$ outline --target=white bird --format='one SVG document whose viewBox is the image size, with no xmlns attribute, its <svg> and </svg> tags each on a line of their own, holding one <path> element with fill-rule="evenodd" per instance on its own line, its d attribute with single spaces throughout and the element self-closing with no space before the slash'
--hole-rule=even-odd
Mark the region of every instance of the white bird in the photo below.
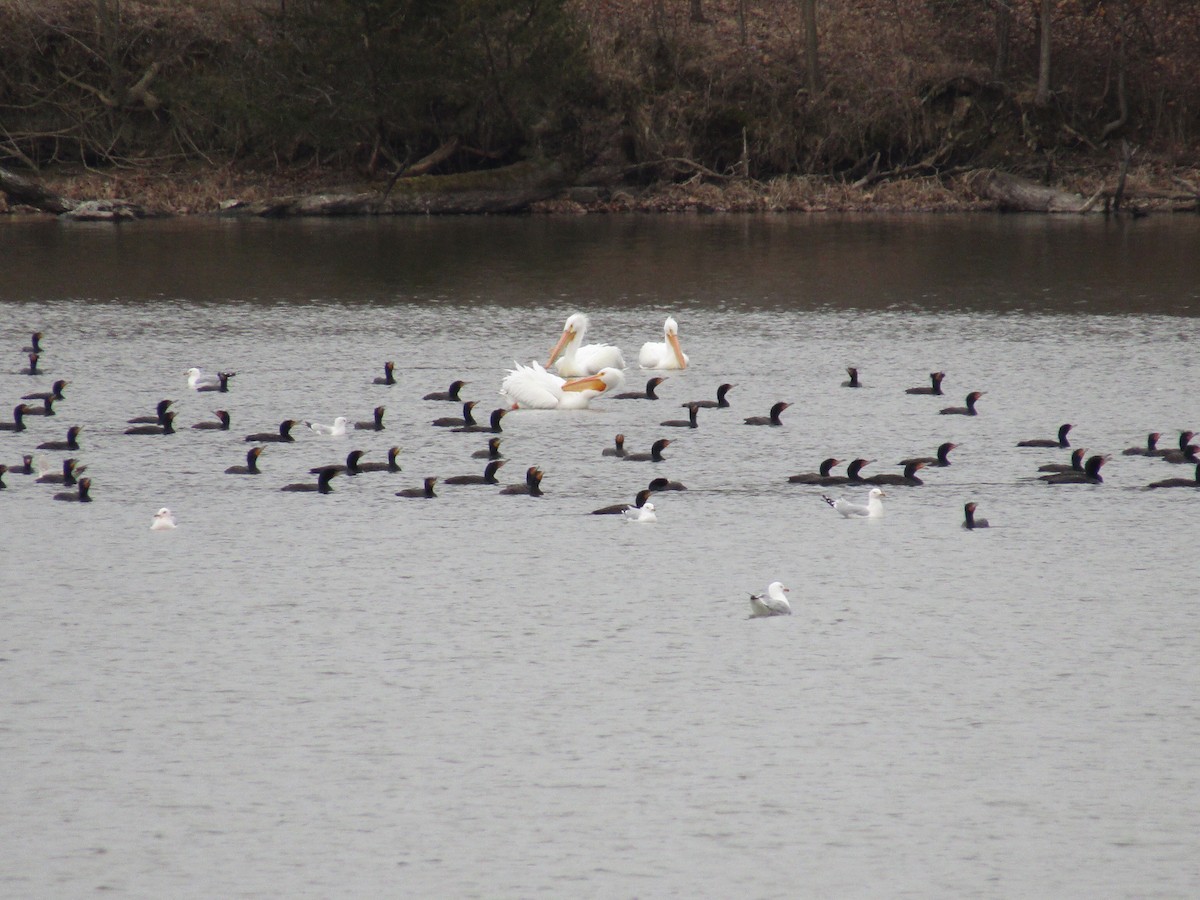
<svg viewBox="0 0 1200 900">
<path fill-rule="evenodd" d="M 219 387 L 220 383 L 218 376 L 204 374 L 200 368 L 196 367 L 191 367 L 185 373 L 188 378 L 188 387 L 193 390 L 199 390 L 203 387 Z"/>
<path fill-rule="evenodd" d="M 316 434 L 333 437 L 341 437 L 346 435 L 348 430 L 348 419 L 342 415 L 334 419 L 333 425 L 328 425 L 320 423 L 316 423 L 305 420 L 303 424 L 311 429 Z"/>
<path fill-rule="evenodd" d="M 546 367 L 554 366 L 560 375 L 567 377 L 579 377 L 598 374 L 603 368 L 625 369 L 625 362 L 619 348 L 606 344 L 582 344 L 590 324 L 589 318 L 580 312 L 568 316 L 561 336 L 551 351 Z"/>
<path fill-rule="evenodd" d="M 151 530 L 155 531 L 166 530 L 171 530 L 177 527 L 176 522 L 169 508 L 163 507 L 158 510 L 155 514 L 151 526 Z"/>
<path fill-rule="evenodd" d="M 877 486 L 869 491 L 866 505 L 851 502 L 841 498 L 834 500 L 827 496 L 821 497 L 825 502 L 844 517 L 849 518 L 861 517 L 866 518 L 877 518 L 883 516 L 883 506 L 880 498 L 887 495 Z"/>
<path fill-rule="evenodd" d="M 534 360 L 529 367 L 514 362 L 515 369 L 510 371 L 503 381 L 500 393 L 513 409 L 586 409 L 593 398 L 610 391 L 618 389 L 624 385 L 624 374 L 617 368 L 607 367 L 594 375 L 567 380 L 548 372 Z"/>
<path fill-rule="evenodd" d="M 654 523 L 657 521 L 654 504 L 650 502 L 645 502 L 642 507 L 631 507 L 624 510 L 623 514 L 627 521 L 637 523 Z"/>
<path fill-rule="evenodd" d="M 793 612 L 785 595 L 791 591 L 780 582 L 776 581 L 771 583 L 764 594 L 750 594 L 751 618 L 783 615 L 789 615 Z"/>
<path fill-rule="evenodd" d="M 678 337 L 678 325 L 674 317 L 667 317 L 663 326 L 664 342 L 645 342 L 639 353 L 639 367 L 649 369 L 685 369 L 688 364 L 688 357 L 681 349 Z"/>
</svg>

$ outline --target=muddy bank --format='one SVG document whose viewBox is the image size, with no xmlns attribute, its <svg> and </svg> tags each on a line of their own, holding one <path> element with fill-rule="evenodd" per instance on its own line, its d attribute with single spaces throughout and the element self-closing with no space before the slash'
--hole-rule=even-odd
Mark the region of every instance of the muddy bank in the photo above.
<svg viewBox="0 0 1200 900">
<path fill-rule="evenodd" d="M 1200 211 L 1200 167 L 1184 168 L 1097 160 L 1049 180 L 995 169 L 974 168 L 945 173 L 863 178 L 851 183 L 824 176 L 788 176 L 765 180 L 697 176 L 684 183 L 636 185 L 612 170 L 570 174 L 554 163 L 525 163 L 484 172 L 399 179 L 394 183 L 346 178 L 345 173 L 307 169 L 289 173 L 194 167 L 168 170 L 107 173 L 58 169 L 33 177 L 0 169 L 0 212 L 59 215 L 77 219 L 112 220 L 165 216 L 214 215 L 253 217 L 492 214 L 563 214 L 767 212 L 920 212 L 1021 211 L 1082 214 L 1120 211 L 1136 214 Z"/>
</svg>

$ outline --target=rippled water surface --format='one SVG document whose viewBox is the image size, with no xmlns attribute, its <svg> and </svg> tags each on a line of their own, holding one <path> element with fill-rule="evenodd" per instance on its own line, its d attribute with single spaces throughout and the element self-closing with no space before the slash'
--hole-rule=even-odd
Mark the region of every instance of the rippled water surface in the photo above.
<svg viewBox="0 0 1200 900">
<path fill-rule="evenodd" d="M 1200 878 L 1200 734 L 1195 489 L 1144 491 L 1150 480 L 1192 474 L 1192 467 L 1120 454 L 1152 432 L 1199 431 L 1200 225 L 1161 218 L 1126 225 L 1020 217 L 864 219 L 632 218 L 252 223 L 174 222 L 107 228 L 0 222 L 0 412 L 59 377 L 71 380 L 57 414 L 0 437 L 3 464 L 78 423 L 95 503 L 53 503 L 54 489 L 10 473 L 0 497 L 0 680 L 0 895 L 175 897 L 661 897 L 1191 897 Z M 425 477 L 481 472 L 484 438 L 429 426 L 458 406 L 419 399 L 461 377 L 486 412 L 511 361 L 543 360 L 574 310 L 590 313 L 593 339 L 620 345 L 638 387 L 637 348 L 673 313 L 692 366 L 667 375 L 657 402 L 600 400 L 585 412 L 516 411 L 504 420 L 502 481 L 515 483 L 530 464 L 545 469 L 545 498 L 499 496 L 495 488 L 443 486 L 432 502 L 393 496 Z M 843 521 L 819 495 L 864 492 L 787 484 L 826 456 L 871 458 L 877 474 L 948 439 L 962 444 L 919 488 L 889 488 L 882 520 Z M 245 433 L 274 429 L 282 418 L 363 420 L 384 404 L 386 430 L 268 447 L 257 479 L 222 474 L 245 457 Z M 1031 476 L 1069 451 L 1015 448 L 1020 438 L 1049 437 L 1066 421 L 1074 445 L 1113 455 L 1100 486 L 1047 487 Z M 398 444 L 403 472 L 337 478 L 330 496 L 278 491 L 358 447 L 376 462 Z M 690 490 L 656 495 L 660 521 L 644 527 L 587 512 L 631 497 L 657 474 L 683 481 Z M 793 617 L 749 621 L 746 597 L 777 578 L 790 586 Z M 122 429 L 162 398 L 176 400 L 178 435 L 127 437 Z M 695 432 L 658 426 L 728 380 L 732 409 L 702 411 Z M 636 451 L 665 435 L 675 440 L 659 465 L 600 457 L 618 431 Z M 184 370 L 237 371 L 227 395 L 187 391 Z M 19 375 L 32 330 L 45 332 L 44 376 Z M 778 400 L 793 402 L 780 429 L 742 425 Z M 937 415 L 973 389 L 986 391 L 977 418 Z M 944 398 L 905 395 L 937 368 L 947 372 Z M 191 430 L 220 407 L 232 414 L 231 433 Z M 163 504 L 177 513 L 176 532 L 151 533 L 150 516 Z M 994 525 L 978 533 L 959 527 L 967 499 Z M 399 385 L 373 386 L 386 360 L 395 360 Z M 841 388 L 848 364 L 861 368 L 864 389 Z"/>
</svg>

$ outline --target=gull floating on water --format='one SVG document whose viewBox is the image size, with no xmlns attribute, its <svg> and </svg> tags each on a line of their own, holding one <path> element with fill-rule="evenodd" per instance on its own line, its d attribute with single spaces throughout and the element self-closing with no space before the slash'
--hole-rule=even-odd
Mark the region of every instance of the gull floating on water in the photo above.
<svg viewBox="0 0 1200 900">
<path fill-rule="evenodd" d="M 156 531 L 171 530 L 177 527 L 174 517 L 169 508 L 163 507 L 158 510 L 155 514 L 151 526 L 151 530 Z"/>
<path fill-rule="evenodd" d="M 883 506 L 880 498 L 887 495 L 878 486 L 869 491 L 866 505 L 852 502 L 842 498 L 835 500 L 825 495 L 821 498 L 832 508 L 846 518 L 875 518 L 883 516 Z"/>
<path fill-rule="evenodd" d="M 780 582 L 776 581 L 771 583 L 764 594 L 750 594 L 751 618 L 785 615 L 791 615 L 792 611 L 785 594 L 791 591 Z"/>
<path fill-rule="evenodd" d="M 317 434 L 332 437 L 342 437 L 346 435 L 348 430 L 348 422 L 347 418 L 343 416 L 338 416 L 334 421 L 332 425 L 311 422 L 306 420 L 302 423 Z"/>
<path fill-rule="evenodd" d="M 646 502 L 640 507 L 632 507 L 622 511 L 626 520 L 635 523 L 655 523 L 657 520 L 654 503 Z"/>
</svg>

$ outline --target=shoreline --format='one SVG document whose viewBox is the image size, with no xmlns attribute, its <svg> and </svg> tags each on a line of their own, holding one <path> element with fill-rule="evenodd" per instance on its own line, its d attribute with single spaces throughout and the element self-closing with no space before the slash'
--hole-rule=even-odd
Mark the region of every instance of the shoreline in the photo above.
<svg viewBox="0 0 1200 900">
<path fill-rule="evenodd" d="M 685 183 L 633 185 L 607 173 L 586 173 L 580 178 L 523 172 L 519 184 L 492 177 L 502 170 L 480 173 L 488 185 L 464 187 L 457 175 L 398 180 L 395 190 L 386 194 L 386 181 L 362 179 L 337 170 L 270 172 L 224 166 L 110 171 L 57 169 L 24 179 L 73 208 L 62 214 L 75 219 L 110 220 L 217 215 L 275 217 L 470 214 L 574 215 L 758 213 L 940 213 L 1025 211 L 1058 214 L 1106 213 L 1116 192 L 1120 192 L 1120 214 L 1200 213 L 1200 167 L 1169 166 L 1147 161 L 1131 167 L 1119 185 L 1118 167 L 1109 160 L 1090 160 L 1062 172 L 1049 184 L 990 169 L 969 169 L 947 174 L 932 173 L 849 183 L 826 176 L 783 176 L 768 180 L 695 178 Z M 1018 207 L 986 184 L 988 179 L 1012 179 L 1053 199 L 1068 198 L 1060 208 Z M 0 187 L 0 215 L 55 215 L 55 211 L 16 201 Z"/>
</svg>

